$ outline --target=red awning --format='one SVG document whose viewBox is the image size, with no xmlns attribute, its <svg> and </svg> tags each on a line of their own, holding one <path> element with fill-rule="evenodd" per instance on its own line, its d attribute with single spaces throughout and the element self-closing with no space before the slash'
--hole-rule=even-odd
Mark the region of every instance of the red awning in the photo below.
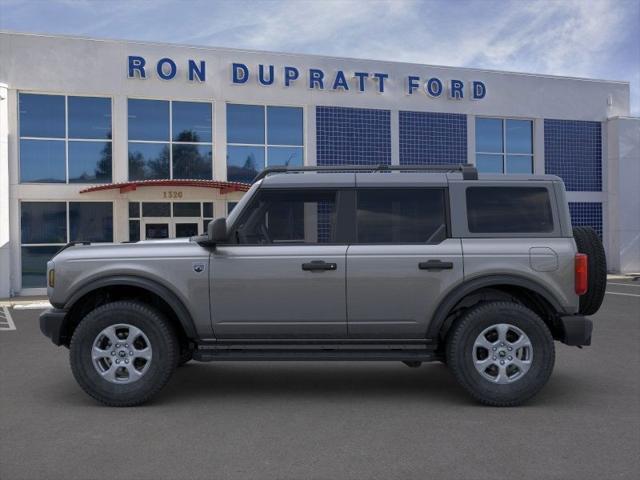
<svg viewBox="0 0 640 480">
<path fill-rule="evenodd" d="M 142 187 L 189 187 L 212 188 L 219 189 L 221 194 L 225 194 L 235 192 L 245 192 L 249 190 L 250 184 L 235 182 L 218 181 L 212 180 L 185 179 L 177 180 L 145 180 L 106 184 L 98 185 L 83 189 L 78 193 L 87 193 L 115 189 L 119 189 L 121 193 L 130 192 Z"/>
</svg>

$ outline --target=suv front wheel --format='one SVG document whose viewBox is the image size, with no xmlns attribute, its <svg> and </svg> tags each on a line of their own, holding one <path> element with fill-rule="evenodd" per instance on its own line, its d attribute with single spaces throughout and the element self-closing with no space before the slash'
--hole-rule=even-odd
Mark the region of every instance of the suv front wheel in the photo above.
<svg viewBox="0 0 640 480">
<path fill-rule="evenodd" d="M 535 395 L 548 381 L 554 366 L 555 354 L 553 339 L 547 326 L 537 314 L 520 304 L 513 302 L 492 302 L 479 305 L 466 312 L 453 327 L 448 339 L 446 353 L 447 364 L 459 383 L 475 398 L 483 404 L 494 406 L 514 406 L 522 403 Z"/>
<path fill-rule="evenodd" d="M 133 406 L 143 403 L 155 394 L 167 383 L 177 364 L 180 350 L 177 339 L 166 317 L 152 307 L 142 303 L 133 301 L 118 301 L 100 306 L 88 314 L 80 323 L 73 334 L 70 347 L 70 361 L 73 374 L 84 391 L 97 400 L 109 406 Z"/>
</svg>

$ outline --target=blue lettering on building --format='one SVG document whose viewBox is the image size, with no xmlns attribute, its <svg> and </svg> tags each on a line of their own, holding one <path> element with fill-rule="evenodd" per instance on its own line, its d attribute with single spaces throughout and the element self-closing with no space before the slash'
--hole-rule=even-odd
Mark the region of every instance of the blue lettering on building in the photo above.
<svg viewBox="0 0 640 480">
<path fill-rule="evenodd" d="M 327 91 L 339 91 L 348 92 L 353 89 L 361 93 L 366 92 L 368 88 L 382 94 L 386 92 L 387 80 L 391 80 L 389 74 L 382 72 L 370 72 L 337 70 L 335 74 L 326 74 L 324 70 L 317 68 L 310 68 L 305 72 L 294 66 L 288 65 L 281 67 L 271 64 L 249 65 L 234 61 L 231 65 L 231 83 L 237 85 L 249 84 L 250 79 L 254 79 L 251 83 L 267 87 L 277 85 L 289 88 L 306 75 L 306 84 L 309 89 L 325 90 L 325 79 Z M 466 97 L 476 101 L 485 98 L 487 94 L 486 84 L 479 80 L 465 81 L 458 79 L 444 79 L 433 76 L 422 77 L 415 75 L 407 75 L 399 85 L 404 85 L 406 95 L 412 96 L 420 91 L 428 98 L 448 98 L 454 100 L 462 100 Z M 155 70 L 157 77 L 163 80 L 171 80 L 175 78 L 182 67 L 168 56 L 155 61 Z M 144 57 L 132 55 L 127 57 L 127 78 L 140 79 L 147 79 L 147 61 Z M 189 81 L 206 82 L 206 60 L 187 59 L 186 76 Z"/>
</svg>

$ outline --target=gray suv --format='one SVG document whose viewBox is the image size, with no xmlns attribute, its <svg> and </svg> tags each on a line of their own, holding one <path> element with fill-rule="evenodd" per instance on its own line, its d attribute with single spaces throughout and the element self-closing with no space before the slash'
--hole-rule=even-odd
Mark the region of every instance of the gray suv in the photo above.
<svg viewBox="0 0 640 480">
<path fill-rule="evenodd" d="M 207 235 L 185 239 L 116 244 L 69 244 L 48 263 L 48 295 L 54 308 L 40 315 L 40 330 L 56 344 L 69 347 L 72 372 L 80 385 L 92 397 L 110 406 L 132 406 L 146 401 L 166 384 L 176 367 L 189 361 L 287 360 L 400 361 L 413 368 L 426 361 L 444 361 L 463 388 L 482 404 L 511 407 L 529 399 L 545 385 L 554 367 L 554 340 L 574 346 L 590 345 L 592 322 L 584 316 L 594 314 L 602 304 L 606 279 L 606 264 L 602 244 L 593 229 L 572 227 L 562 179 L 546 175 L 478 175 L 473 166 L 420 166 L 271 168 L 261 173 L 228 218 L 219 218 L 209 223 Z"/>
</svg>

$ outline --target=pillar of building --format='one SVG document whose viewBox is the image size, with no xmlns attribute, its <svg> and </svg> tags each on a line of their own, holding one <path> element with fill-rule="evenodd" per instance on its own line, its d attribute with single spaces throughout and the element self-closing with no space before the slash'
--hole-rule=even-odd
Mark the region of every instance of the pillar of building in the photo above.
<svg viewBox="0 0 640 480">
<path fill-rule="evenodd" d="M 10 214 L 9 171 L 8 140 L 8 123 L 9 119 L 8 108 L 8 86 L 0 82 L 0 298 L 10 297 L 10 228 Z"/>
</svg>

